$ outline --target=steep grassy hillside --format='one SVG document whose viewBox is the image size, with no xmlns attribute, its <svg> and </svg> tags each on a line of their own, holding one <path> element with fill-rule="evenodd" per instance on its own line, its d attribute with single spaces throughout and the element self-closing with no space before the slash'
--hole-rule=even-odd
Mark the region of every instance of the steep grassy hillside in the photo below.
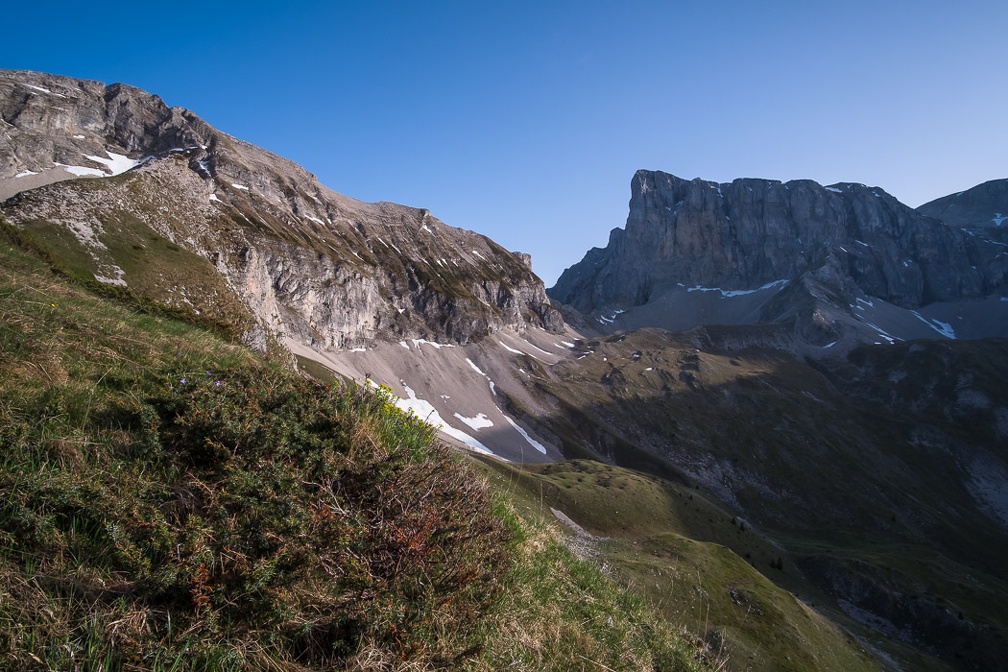
<svg viewBox="0 0 1008 672">
<path fill-rule="evenodd" d="M 879 670 L 879 662 L 852 635 L 778 585 L 785 574 L 794 574 L 789 555 L 778 545 L 692 488 L 641 473 L 588 460 L 524 467 L 486 461 L 496 476 L 491 480 L 509 491 L 511 498 L 533 511 L 559 511 L 580 527 L 573 540 L 574 547 L 604 563 L 621 582 L 656 606 L 668 621 L 682 624 L 723 657 L 726 670 Z M 755 564 L 768 567 L 766 577 L 754 568 Z"/>
<path fill-rule="evenodd" d="M 180 670 L 259 669 L 582 669 L 703 669 L 705 653 L 655 616 L 652 608 L 570 553 L 540 519 L 515 515 L 459 457 L 433 442 L 431 428 L 394 408 L 386 393 L 304 379 L 205 329 L 159 314 L 127 294 L 71 284 L 6 238 L 0 241 L 0 667 L 7 669 Z"/>
</svg>

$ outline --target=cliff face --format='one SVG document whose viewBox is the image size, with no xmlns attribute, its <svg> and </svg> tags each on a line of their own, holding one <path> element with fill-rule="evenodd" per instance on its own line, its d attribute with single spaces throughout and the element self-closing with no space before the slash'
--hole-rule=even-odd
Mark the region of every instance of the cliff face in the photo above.
<svg viewBox="0 0 1008 672">
<path fill-rule="evenodd" d="M 912 338 L 956 337 L 956 330 L 971 337 L 1007 335 L 1003 318 L 993 322 L 985 316 L 1005 314 L 1006 303 L 998 300 L 1008 285 L 1008 257 L 1004 243 L 909 208 L 879 188 L 847 183 L 825 187 L 808 180 L 784 182 L 742 178 L 723 184 L 696 179 L 688 181 L 666 173 L 641 170 L 632 178 L 630 210 L 625 229 L 613 229 L 607 247 L 591 249 L 581 262 L 566 270 L 548 295 L 593 317 L 605 329 L 629 329 L 651 326 L 680 330 L 707 324 L 793 323 L 796 342 L 823 349 L 843 340 L 847 348 L 855 342 L 880 342 Z"/>
<path fill-rule="evenodd" d="M 0 71 L 0 110 L 6 142 L 0 147 L 0 196 L 14 196 L 3 204 L 3 213 L 13 225 L 57 235 L 76 247 L 84 269 L 100 280 L 147 290 L 161 300 L 211 312 L 224 293 L 248 307 L 255 319 L 246 337 L 259 343 L 267 331 L 319 349 L 352 348 L 368 340 L 419 337 L 464 343 L 504 327 L 561 329 L 563 323 L 524 256 L 510 253 L 482 235 L 445 225 L 425 210 L 388 203 L 364 203 L 333 192 L 296 164 L 213 129 L 187 110 L 166 107 L 160 99 L 135 88 L 32 73 Z M 143 263 L 146 236 L 161 237 L 213 268 L 222 286 L 201 295 L 180 272 L 156 271 Z"/>
<path fill-rule="evenodd" d="M 825 264 L 864 293 L 910 309 L 936 301 L 983 297 L 1004 287 L 1004 264 L 991 268 L 992 256 L 968 236 L 904 205 L 880 189 L 850 183 L 824 187 L 806 180 L 785 183 L 744 178 L 725 184 L 696 180 L 688 181 L 662 172 L 640 171 L 633 178 L 629 217 L 624 230 L 614 230 L 605 250 L 591 250 L 583 261 L 563 273 L 550 295 L 585 312 L 647 303 L 652 295 L 677 284 L 740 290 L 754 289 L 781 280 L 792 280 Z"/>
</svg>

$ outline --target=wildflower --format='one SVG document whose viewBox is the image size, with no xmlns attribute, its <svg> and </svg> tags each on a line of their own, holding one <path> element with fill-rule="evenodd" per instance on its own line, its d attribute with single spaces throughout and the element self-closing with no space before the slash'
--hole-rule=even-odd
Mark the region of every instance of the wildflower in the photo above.
<svg viewBox="0 0 1008 672">
<path fill-rule="evenodd" d="M 221 386 L 221 381 L 217 380 L 214 383 L 214 385 L 218 387 Z"/>
<path fill-rule="evenodd" d="M 181 377 L 183 378 L 180 378 L 180 384 L 184 384 L 183 385 L 187 382 L 185 377 Z"/>
</svg>

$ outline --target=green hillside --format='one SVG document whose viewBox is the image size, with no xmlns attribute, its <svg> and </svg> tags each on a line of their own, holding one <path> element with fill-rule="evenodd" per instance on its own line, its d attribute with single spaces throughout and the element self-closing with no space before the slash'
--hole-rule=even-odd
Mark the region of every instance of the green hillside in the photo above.
<svg viewBox="0 0 1008 672">
<path fill-rule="evenodd" d="M 255 669 L 582 669 L 701 669 L 717 660 L 590 563 L 575 558 L 540 516 L 516 514 L 463 459 L 435 442 L 431 428 L 395 409 L 386 393 L 307 379 L 205 329 L 162 314 L 127 294 L 80 286 L 54 273 L 47 263 L 16 247 L 8 232 L 0 247 L 0 669 L 180 670 Z"/>
</svg>

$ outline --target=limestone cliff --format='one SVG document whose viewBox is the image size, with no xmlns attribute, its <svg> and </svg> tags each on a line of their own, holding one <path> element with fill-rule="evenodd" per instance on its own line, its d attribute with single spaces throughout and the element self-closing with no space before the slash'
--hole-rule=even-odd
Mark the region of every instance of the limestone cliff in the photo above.
<svg viewBox="0 0 1008 672">
<path fill-rule="evenodd" d="M 1005 290 L 1008 259 L 997 246 L 907 207 L 878 187 L 846 183 L 825 187 L 808 180 L 785 182 L 744 178 L 721 184 L 697 179 L 689 181 L 661 172 L 640 170 L 632 179 L 629 215 L 624 229 L 613 229 L 607 248 L 590 250 L 581 262 L 568 269 L 549 292 L 551 297 L 591 315 L 643 306 L 675 289 L 717 291 L 724 296 L 736 296 L 789 285 L 796 300 L 810 302 L 803 315 L 810 320 L 819 304 L 848 311 L 859 297 L 876 298 L 903 309 L 914 309 L 937 302 L 980 299 Z M 776 321 L 783 316 L 794 317 L 795 309 L 778 301 L 776 306 L 755 307 L 749 321 Z"/>
<path fill-rule="evenodd" d="M 247 307 L 255 318 L 246 338 L 261 343 L 265 332 L 323 349 L 351 348 L 373 339 L 429 338 L 464 343 L 505 327 L 559 329 L 563 323 L 523 255 L 508 252 L 484 236 L 445 225 L 426 210 L 389 203 L 364 203 L 329 190 L 298 165 L 214 129 L 187 110 L 167 107 L 157 96 L 120 84 L 109 85 L 29 72 L 0 71 L 0 111 L 4 141 L 0 148 L 0 196 L 13 196 L 2 205 L 10 223 L 52 237 L 54 231 L 82 250 L 76 255 L 95 278 L 146 291 L 169 303 L 184 303 L 197 312 L 213 312 L 225 293 Z M 219 278 L 172 269 L 156 278 L 142 258 L 153 234 L 210 265 Z M 206 286 L 220 281 L 221 287 L 202 293 L 194 285 Z M 190 260 L 184 263 L 192 270 L 200 265 Z"/>
</svg>

